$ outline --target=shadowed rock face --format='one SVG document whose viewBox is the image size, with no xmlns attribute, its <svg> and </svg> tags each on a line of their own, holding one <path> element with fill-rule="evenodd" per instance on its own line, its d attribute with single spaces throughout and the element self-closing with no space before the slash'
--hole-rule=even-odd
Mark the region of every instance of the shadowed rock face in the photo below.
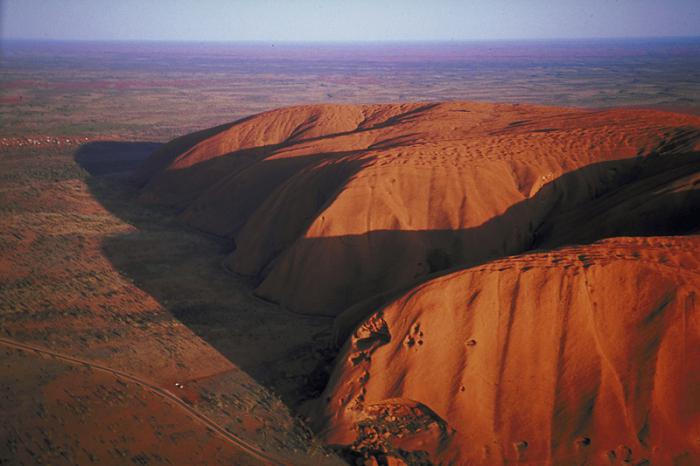
<svg viewBox="0 0 700 466">
<path fill-rule="evenodd" d="M 323 396 L 307 406 L 318 433 L 358 455 L 401 459 L 409 463 L 482 464 L 693 464 L 700 461 L 700 323 L 698 301 L 700 289 L 700 196 L 699 117 L 638 110 L 589 111 L 512 105 L 449 103 L 433 104 L 299 107 L 266 113 L 233 124 L 180 138 L 161 148 L 141 170 L 142 200 L 180 206 L 183 218 L 193 226 L 234 240 L 236 248 L 224 264 L 231 270 L 258 278 L 257 294 L 298 311 L 336 316 L 336 335 L 343 345 Z"/>
<path fill-rule="evenodd" d="M 230 124 L 179 138 L 159 149 L 138 173 L 143 201 L 169 204 L 182 209 L 182 218 L 197 229 L 232 238 L 237 248 L 224 264 L 234 272 L 257 278 L 257 295 L 299 312 L 337 315 L 349 306 L 380 293 L 405 287 L 432 273 L 459 265 L 467 265 L 524 251 L 540 241 L 535 234 L 556 212 L 563 212 L 604 194 L 637 174 L 649 154 L 668 155 L 691 151 L 698 140 L 699 117 L 640 110 L 612 110 L 599 112 L 531 106 L 465 103 L 421 104 L 396 105 L 325 105 L 288 108 L 261 114 Z"/>
<path fill-rule="evenodd" d="M 346 339 L 325 392 L 310 408 L 312 418 L 329 443 L 344 445 L 361 454 L 396 456 L 408 461 L 418 453 L 435 463 L 506 464 L 517 462 L 546 464 L 694 464 L 700 460 L 700 398 L 696 389 L 700 381 L 700 255 L 700 158 L 697 154 L 650 157 L 633 170 L 634 176 L 621 180 L 603 194 L 573 207 L 551 209 L 535 233 L 533 247 L 543 250 L 574 242 L 580 245 L 498 259 L 429 280 L 390 300 L 388 306 L 357 305 L 335 319 L 340 341 Z M 520 203 L 493 221 L 508 221 L 520 209 L 529 210 L 527 203 Z M 421 421 L 415 414 L 416 405 L 436 415 Z"/>
</svg>

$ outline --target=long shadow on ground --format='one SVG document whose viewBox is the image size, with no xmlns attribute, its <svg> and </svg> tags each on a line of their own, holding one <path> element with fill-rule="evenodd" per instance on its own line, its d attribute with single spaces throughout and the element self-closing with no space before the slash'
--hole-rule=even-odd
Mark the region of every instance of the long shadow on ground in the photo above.
<svg viewBox="0 0 700 466">
<path fill-rule="evenodd" d="M 323 387 L 332 357 L 330 346 L 332 319 L 298 315 L 254 297 L 249 282 L 226 271 L 221 264 L 233 247 L 232 241 L 192 229 L 178 220 L 176 209 L 145 206 L 137 201 L 139 191 L 132 182 L 131 173 L 160 145 L 149 142 L 129 142 L 108 141 L 88 143 L 80 147 L 75 155 L 75 160 L 92 175 L 87 180 L 91 193 L 110 212 L 136 228 L 137 232 L 107 238 L 102 246 L 105 254 L 118 270 L 154 298 L 174 316 L 231 361 L 263 385 L 273 390 L 292 408 L 303 400 L 317 396 Z"/>
<path fill-rule="evenodd" d="M 291 313 L 274 304 L 257 299 L 252 292 L 253 283 L 226 272 L 221 264 L 234 247 L 233 240 L 193 231 L 177 219 L 175 210 L 145 207 L 137 202 L 139 190 L 127 176 L 157 146 L 152 143 L 101 142 L 85 144 L 76 153 L 76 161 L 93 175 L 88 181 L 92 193 L 105 208 L 137 228 L 137 232 L 110 238 L 104 245 L 105 254 L 120 271 L 157 300 L 177 318 L 231 361 L 278 395 L 293 408 L 306 399 L 316 397 L 323 388 L 334 353 L 334 337 L 342 342 L 352 328 L 369 313 L 400 292 L 431 277 L 506 255 L 596 241 L 604 238 L 625 235 L 672 235 L 696 233 L 700 230 L 700 182 L 700 156 L 698 152 L 628 159 L 594 164 L 566 174 L 548 185 L 531 198 L 513 206 L 500 216 L 478 227 L 456 231 L 387 231 L 337 238 L 302 239 L 326 255 L 371 243 L 394 252 L 390 256 L 416 249 L 414 245 L 453 244 L 449 247 L 426 248 L 426 274 L 393 289 L 379 281 L 364 291 L 367 304 L 348 310 L 334 323 L 332 318 Z"/>
</svg>

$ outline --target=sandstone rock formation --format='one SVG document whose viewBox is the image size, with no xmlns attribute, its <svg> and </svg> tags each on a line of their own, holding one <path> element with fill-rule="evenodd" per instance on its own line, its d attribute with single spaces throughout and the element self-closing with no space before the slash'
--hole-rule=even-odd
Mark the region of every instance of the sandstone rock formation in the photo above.
<svg viewBox="0 0 700 466">
<path fill-rule="evenodd" d="M 329 442 L 361 457 L 415 464 L 694 464 L 700 462 L 700 310 L 700 117 L 637 109 L 596 111 L 516 105 L 458 103 L 398 105 L 315 106 L 281 109 L 174 140 L 154 154 L 138 175 L 144 201 L 179 207 L 183 219 L 196 228 L 231 239 L 236 248 L 224 264 L 233 272 L 257 278 L 256 294 L 299 312 L 335 316 L 336 337 L 343 345 L 324 395 L 307 406 L 317 431 Z"/>
<path fill-rule="evenodd" d="M 617 238 L 593 244 L 501 259 L 433 279 L 372 314 L 354 332 L 341 351 L 327 390 L 316 404 L 317 428 L 331 444 L 350 445 L 355 451 L 408 459 L 422 452 L 431 462 L 445 464 L 614 464 L 695 464 L 700 458 L 700 260 L 698 236 Z M 416 405 L 433 416 L 416 418 Z"/>
<path fill-rule="evenodd" d="M 636 176 L 650 156 L 681 154 L 692 150 L 698 142 L 699 117 L 641 110 L 594 111 L 518 105 L 463 103 L 423 103 L 399 105 L 317 105 L 277 110 L 176 139 L 159 150 L 139 172 L 143 200 L 182 208 L 182 218 L 198 229 L 233 239 L 236 247 L 226 264 L 232 271 L 258 279 L 257 294 L 299 312 L 337 315 L 349 306 L 377 294 L 411 285 L 428 275 L 457 265 L 467 265 L 524 251 L 538 242 L 535 233 L 556 212 L 564 212 L 602 195 Z"/>
</svg>

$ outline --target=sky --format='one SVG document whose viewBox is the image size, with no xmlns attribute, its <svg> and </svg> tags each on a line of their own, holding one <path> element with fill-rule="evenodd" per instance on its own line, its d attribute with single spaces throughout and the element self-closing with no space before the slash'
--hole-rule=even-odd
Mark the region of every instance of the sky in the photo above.
<svg viewBox="0 0 700 466">
<path fill-rule="evenodd" d="M 379 41 L 474 40 L 700 36 L 700 0 L 0 0 L 0 39 L 119 40 L 242 41 Z"/>
</svg>

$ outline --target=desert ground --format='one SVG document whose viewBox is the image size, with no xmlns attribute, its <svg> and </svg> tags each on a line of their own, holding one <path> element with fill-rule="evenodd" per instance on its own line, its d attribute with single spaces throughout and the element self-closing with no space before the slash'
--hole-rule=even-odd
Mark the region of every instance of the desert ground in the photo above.
<svg viewBox="0 0 700 466">
<path fill-rule="evenodd" d="M 697 297 L 700 286 L 698 255 L 700 65 L 697 42 L 530 44 L 372 46 L 308 46 L 28 43 L 3 44 L 0 77 L 0 347 L 0 464 L 694 464 L 700 460 L 700 420 Z"/>
<path fill-rule="evenodd" d="M 593 108 L 641 106 L 697 113 L 700 76 L 697 39 L 669 41 L 622 40 L 609 42 L 518 42 L 388 45 L 378 44 L 360 47 L 350 45 L 210 44 L 135 43 L 131 44 L 7 41 L 0 44 L 3 68 L 0 72 L 0 136 L 11 137 L 28 135 L 117 137 L 164 142 L 185 133 L 230 122 L 256 113 L 285 106 L 316 103 L 372 103 L 460 100 L 514 103 L 530 103 Z"/>
</svg>

